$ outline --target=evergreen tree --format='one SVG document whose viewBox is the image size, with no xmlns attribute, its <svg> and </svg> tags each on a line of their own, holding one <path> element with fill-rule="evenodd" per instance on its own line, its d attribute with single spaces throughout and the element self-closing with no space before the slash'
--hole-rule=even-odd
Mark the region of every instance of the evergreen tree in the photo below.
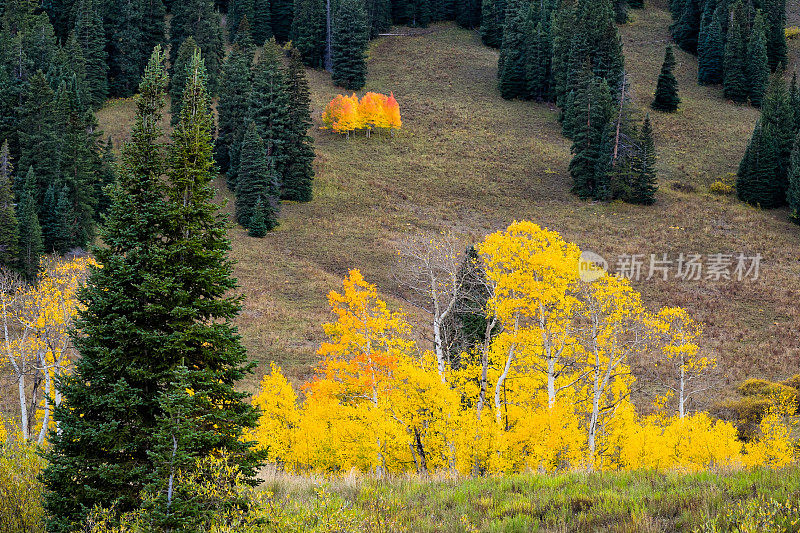
<svg viewBox="0 0 800 533">
<path fill-rule="evenodd" d="M 602 169 L 605 162 L 600 160 L 608 141 L 607 128 L 610 121 L 612 109 L 611 93 L 605 80 L 593 76 L 587 66 L 583 70 L 572 104 L 577 119 L 574 127 L 572 151 L 573 157 L 569 165 L 570 173 L 573 179 L 573 192 L 582 198 L 604 199 L 604 183 L 598 183 L 598 165 Z"/>
<path fill-rule="evenodd" d="M 673 112 L 677 110 L 680 100 L 678 93 L 678 83 L 672 71 L 675 65 L 675 59 L 672 48 L 669 44 L 666 48 L 664 60 L 658 80 L 653 102 L 651 103 L 651 107 L 656 110 L 667 112 Z"/>
<path fill-rule="evenodd" d="M 641 9 L 645 7 L 644 2 L 644 0 L 628 0 L 628 7 L 635 9 Z"/>
<path fill-rule="evenodd" d="M 796 223 L 800 224 L 800 134 L 795 140 L 790 159 L 790 165 L 788 175 L 788 186 L 786 199 L 790 210 L 790 219 Z"/>
<path fill-rule="evenodd" d="M 137 115 L 130 142 L 125 145 L 119 181 L 103 234 L 104 245 L 93 252 L 103 268 L 93 269 L 80 297 L 87 307 L 80 313 L 78 328 L 83 334 L 75 339 L 80 354 L 73 373 L 59 382 L 64 400 L 52 413 L 61 430 L 50 435 L 49 465 L 41 477 L 47 489 L 45 504 L 49 517 L 48 530 L 59 533 L 72 531 L 71 522 L 80 522 L 95 505 L 109 506 L 114 502 L 122 512 L 138 507 L 141 489 L 152 481 L 153 469 L 148 453 L 159 413 L 158 396 L 162 383 L 168 382 L 174 356 L 163 348 L 172 333 L 165 329 L 169 312 L 165 304 L 173 289 L 162 282 L 165 258 L 162 234 L 167 207 L 161 177 L 164 170 L 160 122 L 167 80 L 160 48 L 156 48 L 146 69 L 136 101 Z"/>
<path fill-rule="evenodd" d="M 313 68 L 323 68 L 324 62 L 326 35 L 326 19 L 325 2 L 321 0 L 295 0 L 295 11 L 290 35 L 293 47 L 299 51 L 305 64 Z"/>
<path fill-rule="evenodd" d="M 776 71 L 780 69 L 785 69 L 788 64 L 788 60 L 787 45 L 785 33 L 786 19 L 786 0 L 761 0 L 761 6 L 766 18 L 766 47 L 769 59 L 769 66 L 772 71 Z"/>
<path fill-rule="evenodd" d="M 283 43 L 287 41 L 290 33 L 293 15 L 294 0 L 268 0 L 268 4 L 272 23 L 271 29 L 271 33 L 279 43 Z M 255 0 L 257 4 L 260 1 L 267 3 L 267 0 Z"/>
<path fill-rule="evenodd" d="M 670 27 L 673 38 L 680 48 L 690 53 L 696 54 L 698 47 L 698 37 L 700 25 L 700 17 L 701 13 L 698 4 L 698 0 L 676 0 L 677 16 L 674 23 Z"/>
<path fill-rule="evenodd" d="M 528 25 L 529 8 L 526 4 L 512 0 L 508 7 L 508 12 L 502 38 L 498 63 L 499 90 L 503 99 L 525 98 L 528 93 L 528 52 L 527 45 L 530 32 Z"/>
<path fill-rule="evenodd" d="M 251 122 L 247 129 L 243 140 L 241 157 L 240 170 L 236 186 L 236 213 L 237 221 L 249 230 L 261 230 L 255 226 L 265 225 L 268 231 L 277 226 L 277 217 L 273 207 L 277 202 L 277 187 L 274 169 L 262 138 L 258 133 L 255 123 Z M 261 215 L 256 216 L 259 211 Z"/>
<path fill-rule="evenodd" d="M 790 155 L 793 145 L 795 135 L 793 126 L 797 110 L 791 107 L 791 99 L 781 72 L 772 75 L 762 103 L 762 109 L 761 120 L 772 135 L 778 159 L 778 173 L 774 178 L 779 184 L 784 192 L 787 186 L 787 177 Z"/>
<path fill-rule="evenodd" d="M 34 188 L 34 205 L 38 205 L 43 194 L 49 184 L 57 181 L 60 174 L 60 143 L 56 130 L 54 93 L 42 71 L 37 71 L 30 80 L 20 99 L 21 103 L 17 111 L 17 135 L 20 154 L 18 168 L 33 167 L 38 181 Z M 21 194 L 24 176 L 16 175 L 15 192 Z"/>
<path fill-rule="evenodd" d="M 17 257 L 19 237 L 18 230 L 18 222 L 14 202 L 14 196 L 12 191 L 13 167 L 7 139 L 0 148 L 0 265 L 9 268 L 14 267 Z"/>
<path fill-rule="evenodd" d="M 250 25 L 254 17 L 254 0 L 231 0 L 228 5 L 228 10 L 226 20 L 226 24 L 230 30 L 229 33 L 229 38 L 231 42 L 236 42 L 241 30 L 245 30 L 252 35 L 252 29 Z M 247 26 L 242 26 L 243 20 L 247 20 Z"/>
<path fill-rule="evenodd" d="M 506 9 L 506 0 L 482 0 L 481 14 L 480 33 L 484 44 L 494 48 L 498 48 L 502 45 L 503 29 L 505 23 Z"/>
<path fill-rule="evenodd" d="M 111 93 L 116 96 L 129 96 L 135 93 L 144 68 L 154 47 L 165 43 L 165 8 L 162 0 L 121 0 L 117 10 L 109 14 L 111 19 L 107 24 L 110 39 L 107 47 L 109 51 L 109 77 Z"/>
<path fill-rule="evenodd" d="M 721 26 L 717 18 L 712 15 L 702 27 L 698 47 L 698 82 L 702 85 L 714 85 L 722 83 L 723 79 L 723 63 L 725 52 L 724 40 Z"/>
<path fill-rule="evenodd" d="M 769 78 L 770 72 L 768 62 L 766 34 L 766 24 L 762 12 L 758 11 L 755 17 L 750 38 L 747 49 L 746 68 L 746 72 L 748 80 L 748 91 L 751 104 L 756 107 L 760 107 Z"/>
<path fill-rule="evenodd" d="M 315 156 L 311 137 L 307 133 L 312 125 L 310 103 L 310 92 L 300 54 L 296 49 L 291 49 L 290 54 L 287 75 L 288 79 L 290 122 L 292 127 L 291 136 L 288 146 L 290 151 L 287 171 L 281 183 L 281 198 L 287 200 L 306 202 L 312 200 L 312 187 L 314 175 L 313 164 Z"/>
<path fill-rule="evenodd" d="M 165 168 L 159 124 L 166 83 L 162 52 L 157 47 L 145 72 L 137 102 L 137 118 L 131 142 L 125 147 L 123 164 L 103 239 L 105 245 L 94 250 L 104 268 L 93 269 L 80 298 L 87 306 L 80 312 L 77 327 L 83 334 L 74 340 L 80 353 L 74 372 L 59 383 L 65 401 L 53 411 L 60 431 L 51 433 L 52 448 L 48 453 L 49 463 L 43 474 L 50 531 L 69 531 L 70 522 L 82 519 L 94 505 L 115 505 L 122 512 L 139 506 L 142 489 L 157 483 L 163 471 L 163 435 L 173 414 L 167 396 L 183 378 L 194 393 L 184 405 L 191 407 L 192 453 L 203 456 L 214 450 L 227 451 L 250 477 L 259 457 L 249 451 L 251 443 L 242 438 L 244 428 L 255 426 L 257 413 L 233 387 L 251 369 L 231 322 L 239 309 L 239 298 L 229 295 L 235 284 L 227 256 L 230 247 L 225 235 L 225 219 L 212 202 L 214 166 L 211 154 L 211 118 L 201 59 L 196 55 L 184 95 L 181 120 L 174 131 L 167 182 L 162 179 Z M 192 369 L 187 377 L 179 367 Z"/>
<path fill-rule="evenodd" d="M 773 208 L 782 205 L 786 198 L 786 190 L 777 178 L 779 171 L 778 152 L 774 135 L 769 126 L 759 121 L 755 128 L 738 171 L 737 176 L 736 188 L 739 199 L 752 205 L 764 208 Z"/>
<path fill-rule="evenodd" d="M 76 18 L 75 33 L 82 52 L 85 65 L 86 83 L 89 99 L 87 103 L 94 108 L 99 108 L 105 101 L 108 95 L 108 72 L 106 44 L 103 22 L 97 7 L 92 0 L 78 0 L 76 7 Z"/>
<path fill-rule="evenodd" d="M 164 326 L 170 333 L 163 349 L 170 356 L 172 374 L 178 361 L 190 368 L 189 387 L 194 392 L 192 410 L 202 414 L 202 423 L 195 429 L 199 435 L 191 451 L 201 457 L 215 451 L 226 452 L 238 463 L 246 477 L 253 477 L 262 455 L 251 450 L 253 443 L 244 438 L 244 430 L 256 426 L 260 413 L 246 401 L 248 394 L 236 390 L 236 384 L 253 370 L 254 363 L 249 362 L 233 323 L 240 310 L 240 297 L 230 294 L 238 286 L 233 274 L 233 262 L 228 258 L 231 248 L 227 235 L 227 217 L 214 201 L 216 192 L 213 182 L 217 175 L 212 155 L 214 118 L 211 111 L 204 64 L 198 49 L 191 63 L 181 111 L 181 120 L 173 132 L 170 153 L 171 166 L 166 193 L 168 209 L 165 231 L 167 272 L 164 281 L 167 288 L 169 316 Z"/>
<path fill-rule="evenodd" d="M 365 10 L 368 30 L 371 38 L 377 37 L 380 33 L 389 29 L 392 24 L 392 4 L 391 0 L 365 0 Z M 297 10 L 299 6 L 299 1 L 295 3 L 295 17 L 298 17 Z M 324 13 L 322 1 L 316 0 L 320 9 Z M 444 6 L 450 5 L 448 0 L 447 4 L 444 2 L 438 5 Z M 452 15 L 448 19 L 452 19 Z"/>
<path fill-rule="evenodd" d="M 260 197 L 259 198 L 256 204 L 254 212 L 250 219 L 249 223 L 248 234 L 252 237 L 261 238 L 265 236 L 270 230 L 264 208 L 264 203 Z"/>
<path fill-rule="evenodd" d="M 226 173 L 229 188 L 234 189 L 235 183 L 237 158 L 234 148 L 240 144 L 244 133 L 249 106 L 249 97 L 252 86 L 249 55 L 236 44 L 227 59 L 223 70 L 221 87 L 218 105 L 218 134 L 215 147 L 215 159 L 219 165 L 221 171 Z"/>
<path fill-rule="evenodd" d="M 349 90 L 357 90 L 363 87 L 366 80 L 367 69 L 365 55 L 368 39 L 368 31 L 366 25 L 366 16 L 360 0 L 341 0 L 334 18 L 332 38 L 332 78 L 334 83 Z"/>
<path fill-rule="evenodd" d="M 724 56 L 724 93 L 725 97 L 737 103 L 743 103 L 747 100 L 748 92 L 748 86 L 745 68 L 746 45 L 742 17 L 743 6 L 738 1 L 732 10 L 731 18 L 728 28 L 728 33 Z"/>
<path fill-rule="evenodd" d="M 36 186 L 37 180 L 34 174 L 33 167 L 29 167 L 24 182 L 18 206 L 19 270 L 27 281 L 31 282 L 35 280 L 39 269 L 40 258 L 43 252 L 42 232 L 37 213 L 36 200 Z"/>
<path fill-rule="evenodd" d="M 180 46 L 188 37 L 192 36 L 198 48 L 202 51 L 208 74 L 208 87 L 211 94 L 216 94 L 218 90 L 218 84 L 224 53 L 224 47 L 219 13 L 214 8 L 214 0 L 189 0 L 185 2 L 178 2 L 173 7 L 173 15 L 170 21 L 170 63 L 172 67 L 171 75 L 174 75 Z"/>
<path fill-rule="evenodd" d="M 481 20 L 482 2 L 479 0 L 456 0 L 454 7 L 455 11 L 455 20 L 459 26 L 469 29 L 479 28 L 481 24 Z"/>
<path fill-rule="evenodd" d="M 188 68 L 192 58 L 197 49 L 197 45 L 193 37 L 189 36 L 181 44 L 174 65 L 170 85 L 170 103 L 171 125 L 175 126 L 180 119 L 183 94 L 188 74 Z"/>
<path fill-rule="evenodd" d="M 628 20 L 628 10 L 629 4 L 628 0 L 614 0 L 613 4 L 615 16 L 615 22 L 619 24 L 625 24 Z"/>
<path fill-rule="evenodd" d="M 61 147 L 61 181 L 68 190 L 68 199 L 70 207 L 69 227 L 70 231 L 69 247 L 85 248 L 94 236 L 94 215 L 97 202 L 97 188 L 96 179 L 100 172 L 101 163 L 97 142 L 96 121 L 91 111 L 84 111 L 80 99 L 75 79 L 69 84 L 62 84 L 57 99 L 57 115 L 59 119 L 58 129 L 62 132 Z"/>
<path fill-rule="evenodd" d="M 655 165 L 657 159 L 654 145 L 652 128 L 649 115 L 646 115 L 638 141 L 639 146 L 633 162 L 633 180 L 630 197 L 628 201 L 639 204 L 648 205 L 655 203 L 655 194 L 658 188 Z"/>
<path fill-rule="evenodd" d="M 798 87 L 797 74 L 794 72 L 792 78 L 789 95 L 790 107 L 793 111 L 793 133 L 796 135 L 800 130 L 800 87 Z"/>
<path fill-rule="evenodd" d="M 261 46 L 268 40 L 274 36 L 274 33 L 272 20 L 273 14 L 272 10 L 273 6 L 279 9 L 285 9 L 288 4 L 287 0 L 253 0 L 253 17 L 251 23 L 251 32 L 256 45 Z M 283 21 L 276 20 L 276 25 L 283 29 Z M 284 12 L 275 16 L 284 17 L 288 14 Z"/>
<path fill-rule="evenodd" d="M 53 210 L 49 217 L 49 223 L 46 228 L 48 233 L 45 239 L 46 250 L 61 254 L 68 252 L 72 246 L 74 239 L 72 224 L 74 217 L 72 206 L 70 199 L 71 194 L 68 187 L 64 185 L 56 193 L 56 187 L 53 187 L 54 194 L 53 201 Z"/>
</svg>

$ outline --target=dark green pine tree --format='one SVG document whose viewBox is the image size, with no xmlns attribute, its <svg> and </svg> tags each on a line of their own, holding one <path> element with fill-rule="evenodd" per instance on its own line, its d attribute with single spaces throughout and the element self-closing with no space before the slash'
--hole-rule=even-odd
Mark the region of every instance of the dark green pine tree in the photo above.
<svg viewBox="0 0 800 533">
<path fill-rule="evenodd" d="M 481 24 L 481 18 L 482 2 L 479 0 L 456 0 L 454 8 L 455 10 L 455 21 L 460 26 L 469 29 L 479 28 Z"/>
<path fill-rule="evenodd" d="M 702 25 L 698 47 L 698 83 L 702 85 L 714 85 L 722 83 L 723 79 L 723 64 L 725 53 L 724 38 L 721 26 L 716 16 L 712 16 Z"/>
<path fill-rule="evenodd" d="M 99 148 L 97 142 L 96 121 L 91 111 L 84 111 L 80 99 L 75 79 L 69 84 L 62 84 L 57 99 L 57 116 L 59 120 L 58 129 L 62 133 L 61 146 L 61 182 L 68 190 L 68 198 L 70 206 L 70 217 L 69 221 L 70 233 L 69 248 L 85 248 L 94 236 L 94 219 L 97 202 L 97 177 L 100 172 Z"/>
<path fill-rule="evenodd" d="M 35 187 L 34 194 L 35 205 L 38 205 L 48 185 L 57 181 L 60 175 L 60 143 L 56 129 L 54 93 L 42 71 L 37 71 L 30 80 L 20 99 L 20 105 L 17 111 L 17 135 L 20 154 L 18 168 L 22 169 L 33 166 L 38 181 Z M 20 195 L 25 177 L 17 174 L 15 185 L 15 192 Z"/>
<path fill-rule="evenodd" d="M 233 190 L 235 185 L 237 155 L 234 148 L 240 145 L 246 125 L 249 107 L 249 99 L 252 86 L 250 67 L 250 55 L 235 44 L 234 48 L 227 58 L 222 75 L 222 80 L 218 105 L 218 135 L 215 145 L 215 159 L 219 165 L 221 171 L 226 173 L 228 186 Z"/>
<path fill-rule="evenodd" d="M 641 9 L 645 7 L 644 2 L 644 0 L 628 0 L 628 7 L 632 8 L 633 9 Z"/>
<path fill-rule="evenodd" d="M 237 285 L 229 255 L 231 248 L 227 235 L 228 219 L 214 199 L 216 192 L 213 182 L 217 174 L 212 154 L 214 118 L 211 110 L 204 65 L 198 49 L 191 64 L 179 124 L 173 131 L 170 158 L 171 166 L 166 194 L 168 206 L 165 234 L 167 272 L 163 283 L 170 298 L 167 303 L 170 313 L 164 327 L 169 333 L 162 350 L 169 355 L 172 373 L 178 360 L 190 369 L 189 386 L 195 393 L 192 397 L 194 411 L 203 414 L 195 430 L 200 434 L 191 452 L 203 457 L 213 451 L 227 452 L 241 468 L 245 476 L 252 479 L 263 455 L 252 450 L 253 442 L 244 438 L 245 430 L 256 426 L 260 413 L 246 400 L 249 394 L 237 391 L 237 383 L 253 371 L 254 364 L 249 359 L 232 322 L 240 311 L 241 298 L 233 293 Z"/>
<path fill-rule="evenodd" d="M 334 83 L 349 90 L 357 90 L 363 87 L 366 81 L 367 69 L 365 58 L 365 53 L 368 41 L 368 30 L 366 24 L 366 17 L 362 3 L 358 0 L 341 0 L 335 15 L 333 23 L 332 44 L 332 78 Z"/>
<path fill-rule="evenodd" d="M 252 443 L 242 438 L 244 428 L 255 426 L 257 413 L 233 387 L 251 368 L 231 322 L 239 309 L 239 297 L 229 295 L 236 285 L 231 273 L 225 218 L 212 202 L 214 169 L 211 140 L 212 119 L 199 55 L 183 97 L 182 120 L 174 131 L 168 182 L 163 181 L 164 166 L 159 125 L 166 81 L 162 52 L 157 48 L 143 78 L 132 140 L 125 147 L 123 165 L 103 240 L 105 245 L 94 252 L 104 268 L 94 269 L 80 296 L 87 308 L 80 313 L 77 327 L 82 335 L 74 340 L 81 355 L 73 374 L 59 383 L 65 401 L 53 412 L 61 431 L 50 434 L 49 464 L 42 476 L 48 491 L 46 498 L 50 532 L 69 531 L 69 522 L 81 519 L 95 505 L 115 504 L 121 512 L 141 506 L 142 489 L 153 485 L 164 472 L 160 461 L 161 437 L 171 415 L 165 412 L 164 394 L 170 394 L 181 366 L 189 368 L 188 387 L 195 392 L 191 397 L 193 453 L 203 457 L 213 450 L 227 452 L 250 477 L 259 458 L 249 450 Z"/>
<path fill-rule="evenodd" d="M 303 64 L 299 52 L 293 48 L 290 52 L 287 72 L 289 95 L 290 126 L 292 126 L 291 137 L 288 146 L 290 152 L 288 165 L 281 184 L 280 195 L 282 199 L 303 202 L 311 201 L 312 195 L 314 173 L 313 164 L 315 157 L 312 138 L 307 134 L 312 125 L 311 116 L 311 103 L 310 92 Z"/>
<path fill-rule="evenodd" d="M 273 15 L 273 8 L 272 4 L 277 3 L 279 8 L 284 8 L 288 4 L 283 0 L 254 0 L 253 5 L 253 17 L 251 21 L 251 32 L 256 45 L 261 46 L 276 34 L 274 34 L 272 19 Z M 278 16 L 286 16 L 286 13 L 284 13 Z"/>
<path fill-rule="evenodd" d="M 766 36 L 770 70 L 775 71 L 781 69 L 785 69 L 788 64 L 787 42 L 785 34 L 786 18 L 786 0 L 761 0 L 761 6 L 766 18 Z"/>
<path fill-rule="evenodd" d="M 701 11 L 698 5 L 698 0 L 676 0 L 677 16 L 670 28 L 673 38 L 680 48 L 692 54 L 696 54 L 698 47 L 698 37 L 700 26 Z"/>
<path fill-rule="evenodd" d="M 655 204 L 655 194 L 658 189 L 656 171 L 655 167 L 657 158 L 653 137 L 653 133 L 649 115 L 646 116 L 639 136 L 637 150 L 633 159 L 633 179 L 630 196 L 628 200 L 632 203 L 647 205 Z"/>
<path fill-rule="evenodd" d="M 326 37 L 326 19 L 325 2 L 321 0 L 296 0 L 295 5 L 295 11 L 290 35 L 293 47 L 299 51 L 305 64 L 313 68 L 322 68 L 324 64 Z"/>
<path fill-rule="evenodd" d="M 499 48 L 502 44 L 503 30 L 506 14 L 506 0 L 482 0 L 480 30 L 482 40 L 485 45 L 495 48 Z"/>
<path fill-rule="evenodd" d="M 506 99 L 524 98 L 528 96 L 528 78 L 527 74 L 529 59 L 528 40 L 531 33 L 529 26 L 529 6 L 522 2 L 511 0 L 508 6 L 508 10 L 502 38 L 498 63 L 499 90 L 502 97 Z"/>
<path fill-rule="evenodd" d="M 239 175 L 236 186 L 236 216 L 239 223 L 249 230 L 253 230 L 256 222 L 266 225 L 268 231 L 277 226 L 277 214 L 273 206 L 277 205 L 277 186 L 271 158 L 268 154 L 263 140 L 257 131 L 255 123 L 251 122 L 248 127 L 243 140 Z M 256 215 L 260 209 L 262 221 L 258 221 Z"/>
<path fill-rule="evenodd" d="M 365 9 L 368 29 L 370 37 L 373 38 L 391 28 L 392 23 L 392 4 L 391 0 L 365 0 Z M 448 10 L 449 2 L 440 4 L 443 10 Z M 295 17 L 297 17 L 298 2 L 295 2 Z M 324 7 L 322 2 L 317 1 L 320 8 Z M 455 15 L 451 15 L 445 20 L 451 20 Z"/>
<path fill-rule="evenodd" d="M 283 43 L 287 41 L 290 33 L 293 15 L 294 0 L 268 0 L 268 7 L 270 8 L 271 28 L 271 33 L 279 43 Z M 267 0 L 255 0 L 256 2 L 261 1 L 267 3 Z"/>
<path fill-rule="evenodd" d="M 19 246 L 18 267 L 20 272 L 27 281 L 32 282 L 36 279 L 39 268 L 40 258 L 44 250 L 43 245 L 41 228 L 38 218 L 36 200 L 36 185 L 37 181 L 33 167 L 29 167 L 25 178 L 18 205 L 18 228 Z"/>
<path fill-rule="evenodd" d="M 737 103 L 742 103 L 746 102 L 749 90 L 746 73 L 746 43 L 742 18 L 744 8 L 739 0 L 732 9 L 724 55 L 724 77 L 723 84 L 725 97 Z"/>
<path fill-rule="evenodd" d="M 175 126 L 180 119 L 181 109 L 183 98 L 183 94 L 188 74 L 188 68 L 192 58 L 197 49 L 197 44 L 193 37 L 189 35 L 181 44 L 173 68 L 173 74 L 170 81 L 170 103 L 171 125 Z"/>
<path fill-rule="evenodd" d="M 13 166 L 7 139 L 0 148 L 0 266 L 11 268 L 16 266 L 19 239 L 18 224 L 12 187 L 13 175 Z"/>
<path fill-rule="evenodd" d="M 162 0 L 122 0 L 115 12 L 109 13 L 110 20 L 107 24 L 111 37 L 108 44 L 110 69 L 109 74 L 111 93 L 116 96 L 129 96 L 135 93 L 144 68 L 154 47 L 165 43 L 165 8 Z"/>
<path fill-rule="evenodd" d="M 224 45 L 219 12 L 214 9 L 214 0 L 189 0 L 185 2 L 177 2 L 173 7 L 173 16 L 170 22 L 170 63 L 172 67 L 170 74 L 174 75 L 180 46 L 188 37 L 192 36 L 198 48 L 202 51 L 208 74 L 208 87 L 211 94 L 217 94 L 219 78 L 224 56 Z"/>
<path fill-rule="evenodd" d="M 236 42 L 241 30 L 245 29 L 252 36 L 252 30 L 251 23 L 253 19 L 254 0 L 230 0 L 228 4 L 228 10 L 226 20 L 226 24 L 229 29 L 229 41 Z M 247 25 L 243 28 L 242 21 L 246 19 L 248 21 Z"/>
<path fill-rule="evenodd" d="M 672 112 L 676 111 L 680 103 L 680 99 L 678 95 L 678 83 L 673 73 L 673 69 L 676 64 L 672 46 L 668 45 L 666 48 L 665 55 L 651 107 L 656 110 L 667 112 Z"/>
<path fill-rule="evenodd" d="M 796 223 L 800 224 L 800 136 L 799 134 L 794 143 L 793 149 L 791 153 L 789 170 L 788 175 L 788 186 L 786 199 L 790 210 L 790 219 Z"/>
<path fill-rule="evenodd" d="M 603 199 L 604 189 L 603 184 L 598 182 L 598 166 L 602 167 L 601 156 L 608 141 L 607 128 L 611 118 L 612 108 L 611 92 L 605 80 L 594 77 L 587 66 L 582 72 L 572 103 L 576 120 L 573 132 L 572 159 L 569 166 L 570 174 L 573 179 L 572 192 L 582 198 Z"/>
<path fill-rule="evenodd" d="M 73 226 L 74 215 L 70 198 L 71 194 L 69 188 L 65 185 L 58 190 L 54 186 L 52 189 L 54 193 L 52 200 L 52 211 L 48 217 L 49 222 L 45 229 L 48 231 L 44 236 L 46 250 L 60 254 L 66 254 L 72 247 L 74 238 L 72 225 Z M 52 190 L 49 188 L 48 193 Z"/>
<path fill-rule="evenodd" d="M 270 231 L 270 227 L 267 221 L 267 217 L 265 214 L 264 203 L 260 197 L 256 204 L 254 212 L 249 221 L 248 233 L 251 237 L 262 238 Z"/>
<path fill-rule="evenodd" d="M 747 47 L 746 68 L 749 98 L 752 105 L 756 107 L 760 107 L 769 78 L 770 72 L 768 61 L 766 33 L 766 23 L 762 12 L 759 10 L 756 14 L 752 28 L 750 39 Z"/>
<path fill-rule="evenodd" d="M 85 63 L 86 83 L 89 100 L 87 104 L 96 109 L 103 105 L 108 95 L 108 71 L 106 45 L 106 41 L 103 23 L 98 7 L 92 0 L 79 0 L 76 4 L 76 18 L 75 33 L 83 54 L 83 58 Z"/>
<path fill-rule="evenodd" d="M 738 170 L 736 188 L 739 199 L 752 205 L 764 208 L 771 208 L 778 207 L 786 201 L 786 189 L 782 187 L 777 177 L 779 173 L 779 157 L 774 134 L 769 126 L 764 124 L 760 119 L 756 126 Z"/>
<path fill-rule="evenodd" d="M 795 136 L 793 126 L 797 110 L 791 107 L 791 99 L 781 72 L 772 75 L 763 100 L 761 119 L 765 128 L 771 132 L 776 149 L 778 160 L 778 173 L 773 178 L 785 193 L 787 186 L 787 178 L 790 156 Z"/>
<path fill-rule="evenodd" d="M 281 49 L 271 40 L 264 48 L 254 70 L 253 85 L 249 101 L 248 121 L 254 121 L 257 131 L 263 140 L 279 185 L 286 181 L 292 153 L 292 144 L 295 140 L 295 127 L 292 123 L 291 99 L 288 80 L 283 65 Z M 235 154 L 244 154 L 240 146 L 234 148 Z"/>
<path fill-rule="evenodd" d="M 92 271 L 80 297 L 87 307 L 80 313 L 77 328 L 82 334 L 74 339 L 81 356 L 77 361 L 73 374 L 58 383 L 64 399 L 53 413 L 61 431 L 50 434 L 49 465 L 41 476 L 46 488 L 45 504 L 49 517 L 48 530 L 59 533 L 72 531 L 71 523 L 80 522 L 95 505 L 107 507 L 115 503 L 121 512 L 139 507 L 142 488 L 153 481 L 153 466 L 148 454 L 152 448 L 151 435 L 157 425 L 160 410 L 158 396 L 163 384 L 169 382 L 175 356 L 164 349 L 172 333 L 164 328 L 172 311 L 166 305 L 174 289 L 162 281 L 166 263 L 162 231 L 167 211 L 162 176 L 165 169 L 160 124 L 167 80 L 162 51 L 156 48 L 146 69 L 136 101 L 137 115 L 131 138 L 124 148 L 120 175 L 102 237 L 104 245 L 95 249 L 94 254 L 103 267 Z"/>
</svg>

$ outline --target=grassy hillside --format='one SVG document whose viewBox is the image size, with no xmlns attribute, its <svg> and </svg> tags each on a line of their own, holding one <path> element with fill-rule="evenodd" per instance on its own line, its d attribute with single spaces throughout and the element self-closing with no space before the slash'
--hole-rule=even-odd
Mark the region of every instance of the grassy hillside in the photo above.
<svg viewBox="0 0 800 533">
<path fill-rule="evenodd" d="M 317 173 L 313 203 L 283 205 L 280 228 L 263 239 L 250 239 L 240 227 L 231 230 L 238 276 L 247 300 L 238 325 L 251 355 L 261 361 L 277 360 L 294 379 L 304 379 L 316 360 L 315 352 L 322 338 L 322 323 L 330 319 L 325 293 L 337 287 L 349 268 L 358 268 L 387 295 L 394 306 L 401 305 L 392 272 L 397 262 L 393 244 L 409 232 L 451 229 L 473 242 L 517 219 L 529 219 L 558 231 L 566 238 L 613 261 L 620 254 L 739 253 L 764 255 L 760 281 L 730 282 L 643 281 L 637 284 L 649 306 L 681 305 L 706 325 L 705 346 L 719 357 L 725 385 L 747 376 L 785 377 L 795 372 L 800 350 L 800 316 L 798 282 L 800 275 L 800 229 L 786 221 L 786 211 L 762 212 L 708 192 L 709 183 L 736 170 L 758 112 L 723 101 L 719 89 L 696 86 L 696 59 L 679 51 L 677 72 L 683 104 L 675 115 L 652 114 L 657 148 L 660 152 L 658 203 L 651 207 L 583 202 L 569 195 L 569 142 L 560 135 L 556 110 L 552 105 L 501 100 L 496 89 L 496 52 L 481 45 L 478 34 L 445 23 L 413 36 L 380 38 L 370 44 L 368 90 L 395 93 L 403 114 L 404 128 L 396 137 L 344 138 L 318 129 L 323 106 L 339 92 L 326 73 L 310 71 Z M 644 110 L 649 103 L 668 38 L 669 15 L 661 6 L 633 13 L 635 20 L 621 29 L 635 96 Z M 99 113 L 102 127 L 119 141 L 129 129 L 132 107 L 128 100 L 111 103 Z"/>
</svg>

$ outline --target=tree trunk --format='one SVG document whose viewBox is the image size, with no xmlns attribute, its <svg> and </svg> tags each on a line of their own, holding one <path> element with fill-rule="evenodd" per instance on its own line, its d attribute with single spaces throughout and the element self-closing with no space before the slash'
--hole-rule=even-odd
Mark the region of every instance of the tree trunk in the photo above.
<svg viewBox="0 0 800 533">
<path fill-rule="evenodd" d="M 326 42 L 324 58 L 324 67 L 327 72 L 332 73 L 332 23 L 331 0 L 326 0 Z"/>
</svg>

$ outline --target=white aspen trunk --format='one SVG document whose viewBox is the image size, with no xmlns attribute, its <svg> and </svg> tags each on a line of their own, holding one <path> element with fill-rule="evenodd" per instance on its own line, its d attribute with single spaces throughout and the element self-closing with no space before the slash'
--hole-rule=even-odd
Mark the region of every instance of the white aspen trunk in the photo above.
<svg viewBox="0 0 800 533">
<path fill-rule="evenodd" d="M 324 67 L 327 72 L 332 72 L 332 23 L 331 0 L 326 0 L 326 42 L 324 58 Z"/>
<path fill-rule="evenodd" d="M 507 377 L 514 358 L 515 345 L 512 344 L 505 364 L 503 372 L 499 378 L 495 388 L 495 397 L 496 417 L 499 424 L 502 417 L 500 409 L 501 405 L 500 397 L 500 393 L 503 388 L 504 383 Z"/>
<path fill-rule="evenodd" d="M 44 410 L 42 424 L 37 441 L 39 445 L 43 445 L 46 435 L 49 422 L 50 406 L 49 399 L 50 401 L 51 381 L 49 369 L 47 365 L 46 356 L 44 352 L 40 352 L 40 359 L 45 378 L 45 387 Z"/>
<path fill-rule="evenodd" d="M 23 440 L 29 440 L 28 413 L 25 395 L 25 378 L 24 373 L 20 371 L 15 362 L 12 361 L 18 376 L 18 388 L 21 418 L 21 429 Z"/>
<path fill-rule="evenodd" d="M 680 368 L 680 376 L 679 399 L 679 418 L 683 419 L 685 415 L 685 365 L 682 360 Z"/>
</svg>

